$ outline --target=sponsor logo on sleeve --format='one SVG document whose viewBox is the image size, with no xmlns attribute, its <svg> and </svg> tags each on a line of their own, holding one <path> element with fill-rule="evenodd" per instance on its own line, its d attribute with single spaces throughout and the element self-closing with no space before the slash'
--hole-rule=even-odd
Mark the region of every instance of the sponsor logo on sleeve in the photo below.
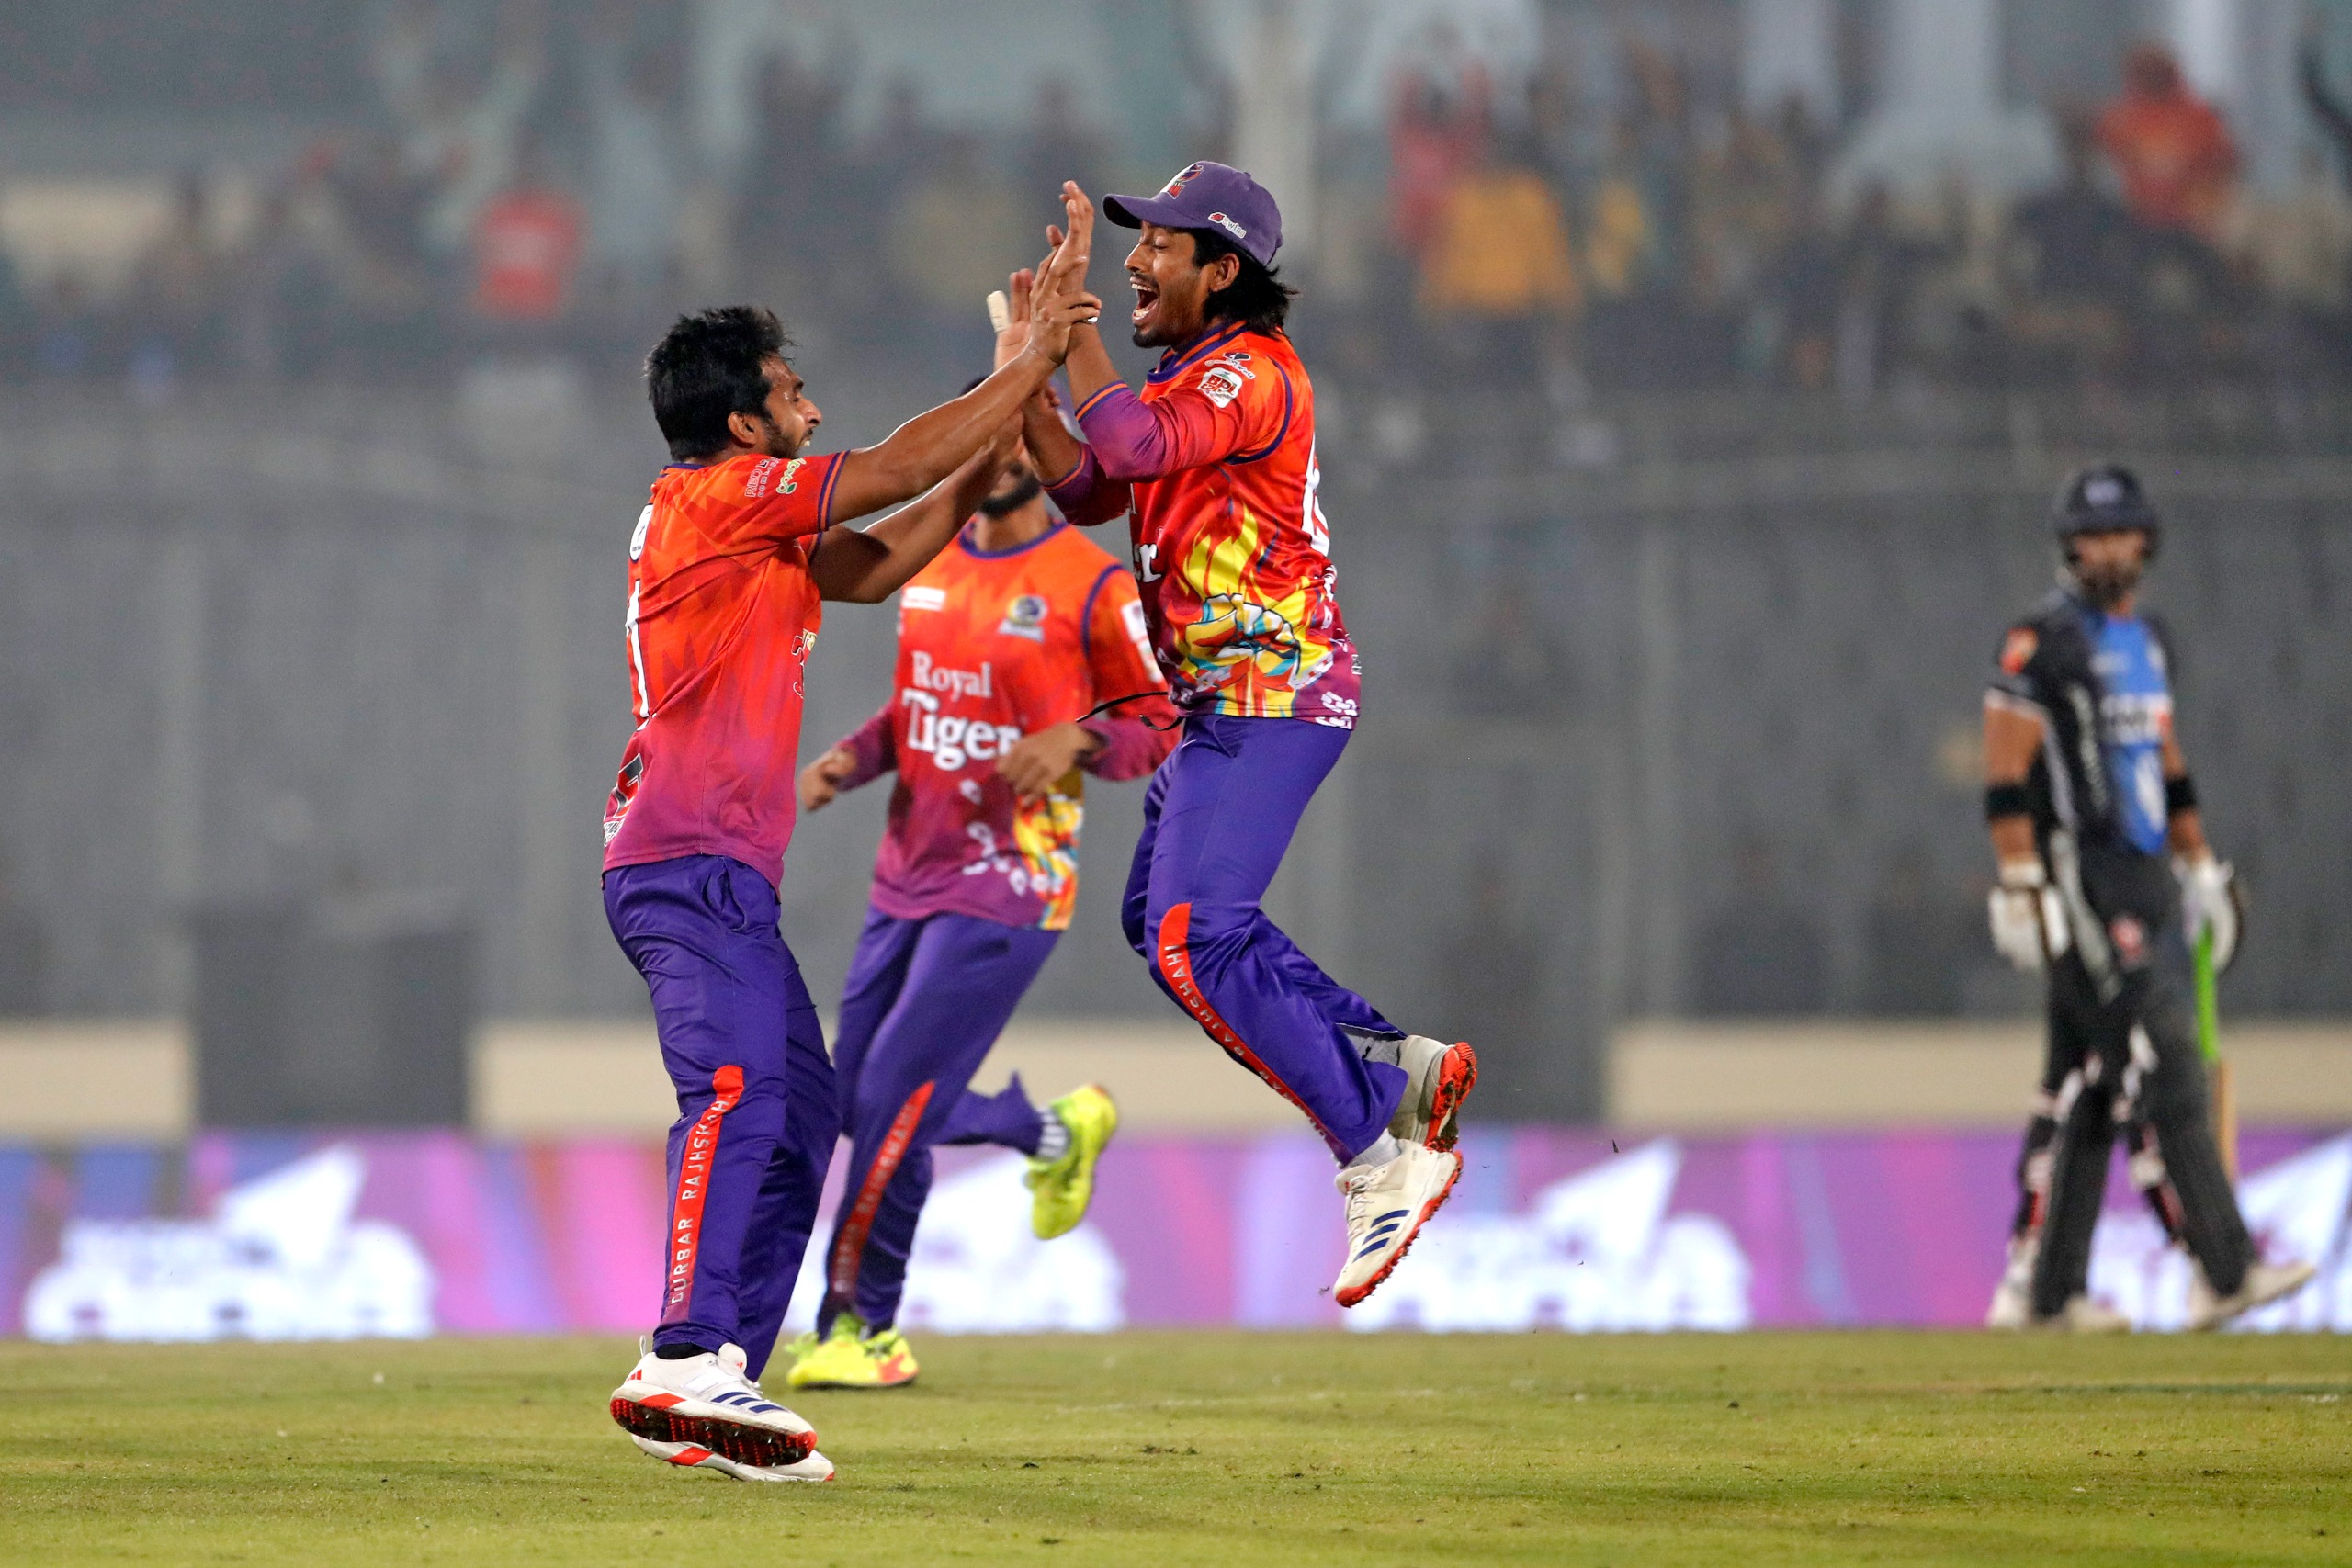
<svg viewBox="0 0 2352 1568">
<path fill-rule="evenodd" d="M 746 478 L 744 493 L 747 500 L 760 500 L 772 491 L 779 496 L 797 493 L 797 474 L 808 459 L 802 458 L 785 459 L 769 457 L 753 466 Z"/>
<path fill-rule="evenodd" d="M 945 609 L 946 596 L 944 589 L 934 586 L 910 584 L 902 589 L 902 604 L 905 609 L 912 611 L 940 611 Z"/>
</svg>

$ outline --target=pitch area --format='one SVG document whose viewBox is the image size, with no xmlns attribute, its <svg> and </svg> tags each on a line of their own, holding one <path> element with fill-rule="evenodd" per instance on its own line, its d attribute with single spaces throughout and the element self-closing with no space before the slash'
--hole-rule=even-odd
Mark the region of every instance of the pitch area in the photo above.
<svg viewBox="0 0 2352 1568">
<path fill-rule="evenodd" d="M 1311 1564 L 2030 1562 L 2231 1564 L 2352 1562 L 2352 1345 L 2331 1337 L 2148 1337 L 2106 1341 L 1894 1334 L 1623 1337 L 1130 1334 L 1098 1337 L 918 1339 L 923 1380 L 904 1392 L 795 1398 L 842 1473 L 830 1485 L 750 1485 L 664 1468 L 630 1449 L 603 1408 L 632 1348 L 603 1339 L 162 1348 L 0 1346 L 0 1375 L 15 1396 L 0 1445 L 0 1490 L 12 1560 L 42 1562 L 619 1562 Z"/>
</svg>

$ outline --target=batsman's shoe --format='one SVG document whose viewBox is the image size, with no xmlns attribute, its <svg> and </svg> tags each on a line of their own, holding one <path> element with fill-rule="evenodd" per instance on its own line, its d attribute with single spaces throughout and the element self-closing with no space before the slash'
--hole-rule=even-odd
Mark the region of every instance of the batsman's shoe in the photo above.
<svg viewBox="0 0 2352 1568">
<path fill-rule="evenodd" d="M 1050 1102 L 1046 1110 L 1069 1130 L 1069 1147 L 1059 1157 L 1050 1161 L 1033 1157 L 1023 1180 L 1033 1192 L 1032 1230 L 1039 1239 L 1053 1239 L 1077 1227 L 1090 1206 L 1096 1163 L 1119 1124 L 1117 1107 L 1107 1090 L 1089 1083 Z"/>
<path fill-rule="evenodd" d="M 633 1438 L 655 1443 L 696 1446 L 737 1464 L 775 1471 L 798 1464 L 815 1451 L 816 1433 L 795 1413 L 766 1399 L 757 1384 L 747 1377 L 745 1352 L 730 1343 L 717 1352 L 665 1360 L 648 1350 L 610 1398 L 611 1416 Z"/>
<path fill-rule="evenodd" d="M 2314 1265 L 2306 1261 L 2277 1265 L 2256 1261 L 2249 1266 L 2239 1289 L 2227 1296 L 2218 1295 L 2207 1281 L 2201 1267 L 2192 1271 L 2189 1292 L 2188 1326 L 2194 1331 L 2216 1329 L 2236 1316 L 2301 1290 L 2317 1272 Z"/>
<path fill-rule="evenodd" d="M 904 1336 L 892 1327 L 866 1333 L 858 1318 L 845 1312 L 836 1316 L 830 1335 L 794 1362 L 786 1379 L 789 1388 L 881 1389 L 903 1386 L 915 1381 L 920 1370 Z"/>
<path fill-rule="evenodd" d="M 789 1465 L 765 1467 L 738 1462 L 695 1443 L 661 1442 L 632 1435 L 631 1441 L 649 1455 L 684 1468 L 706 1469 L 745 1482 L 826 1482 L 834 1479 L 834 1467 L 822 1454 L 812 1450 L 805 1459 Z"/>
<path fill-rule="evenodd" d="M 1458 1111 L 1477 1081 L 1476 1055 L 1465 1042 L 1449 1045 L 1426 1036 L 1408 1035 L 1399 1046 L 1399 1065 L 1408 1075 L 1408 1082 L 1387 1131 L 1403 1144 L 1419 1144 L 1441 1152 L 1453 1150 L 1458 1138 Z"/>
<path fill-rule="evenodd" d="M 2003 1277 L 1996 1288 L 1985 1317 L 1985 1328 L 2013 1332 L 2031 1325 L 2031 1279 L 2038 1254 L 2038 1239 L 2030 1236 L 2012 1238 Z"/>
<path fill-rule="evenodd" d="M 1378 1166 L 1342 1168 L 1335 1183 L 1345 1198 L 1349 1258 L 1335 1283 L 1334 1293 L 1340 1307 L 1352 1307 L 1367 1298 L 1397 1265 L 1422 1226 L 1444 1202 L 1461 1171 L 1460 1155 L 1408 1143 L 1396 1157 Z"/>
<path fill-rule="evenodd" d="M 2076 1334 L 2119 1334 L 2131 1332 L 2132 1325 L 2128 1318 L 2086 1294 L 2076 1294 L 2068 1300 L 2060 1312 L 2047 1318 L 2036 1320 L 2035 1326 Z"/>
</svg>

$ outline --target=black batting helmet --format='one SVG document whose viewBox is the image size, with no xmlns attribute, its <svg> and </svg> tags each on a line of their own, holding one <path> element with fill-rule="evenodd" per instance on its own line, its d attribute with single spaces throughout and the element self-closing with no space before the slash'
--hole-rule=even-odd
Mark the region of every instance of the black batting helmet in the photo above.
<svg viewBox="0 0 2352 1568">
<path fill-rule="evenodd" d="M 2123 466 L 2108 464 L 2086 468 L 2070 476 L 2060 491 L 2053 509 L 2053 524 L 2057 536 L 2071 557 L 2071 542 L 2080 535 L 2138 529 L 2148 535 L 2148 558 L 2154 558 L 2160 533 L 2159 518 L 2135 475 Z"/>
</svg>

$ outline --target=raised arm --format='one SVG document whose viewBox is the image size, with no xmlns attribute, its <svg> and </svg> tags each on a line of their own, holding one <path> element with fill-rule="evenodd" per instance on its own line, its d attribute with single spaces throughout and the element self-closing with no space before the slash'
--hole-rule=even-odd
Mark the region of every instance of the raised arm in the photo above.
<svg viewBox="0 0 2352 1568">
<path fill-rule="evenodd" d="M 844 521 L 908 501 L 930 489 L 953 473 L 1019 414 L 1024 402 L 1040 389 L 1067 355 L 1073 323 L 1100 314 L 1101 301 L 1084 291 L 1086 258 L 1081 248 L 1091 238 L 1091 223 L 1082 233 L 1075 224 L 1038 272 L 1023 350 L 971 391 L 909 421 L 875 447 L 852 451 L 844 457 L 832 499 L 833 518 Z"/>
<path fill-rule="evenodd" d="M 993 489 L 1018 430 L 1008 412 L 989 446 L 965 461 L 946 483 L 864 530 L 831 528 L 820 538 L 810 560 L 810 571 L 824 600 L 876 604 L 897 591 L 945 547 Z"/>
<path fill-rule="evenodd" d="M 1066 520 L 1079 526 L 1094 526 L 1126 513 L 1132 499 L 1126 484 L 1106 479 L 1089 447 L 1069 424 L 1049 382 L 1023 405 L 1023 437 L 1034 468 Z M 1035 273 L 1024 268 L 1010 276 L 1006 321 L 999 326 L 996 364 L 1009 363 L 1025 344 Z M 1072 333 L 1095 332 L 1093 325 L 1080 323 Z M 1061 231 L 1049 228 L 1048 235 L 1057 247 Z"/>
</svg>

